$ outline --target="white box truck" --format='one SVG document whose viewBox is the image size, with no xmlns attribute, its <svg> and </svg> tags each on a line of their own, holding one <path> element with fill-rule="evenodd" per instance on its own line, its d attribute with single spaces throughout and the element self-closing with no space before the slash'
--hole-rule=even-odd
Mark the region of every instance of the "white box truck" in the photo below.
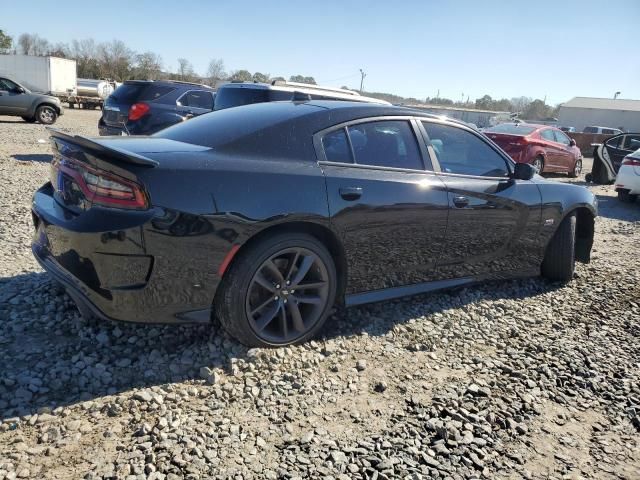
<svg viewBox="0 0 640 480">
<path fill-rule="evenodd" d="M 77 77 L 75 60 L 61 58 L 49 56 L 45 57 L 22 55 L 0 55 L 0 76 L 5 75 L 23 85 L 33 92 L 40 92 L 63 98 L 76 94 L 76 85 Z"/>
</svg>

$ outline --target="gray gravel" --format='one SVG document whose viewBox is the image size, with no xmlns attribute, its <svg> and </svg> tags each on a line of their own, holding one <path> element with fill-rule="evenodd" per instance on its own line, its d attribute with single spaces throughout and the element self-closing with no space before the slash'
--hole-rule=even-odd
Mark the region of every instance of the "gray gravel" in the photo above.
<svg viewBox="0 0 640 480">
<path fill-rule="evenodd" d="M 64 292 L 52 283 L 30 255 L 30 196 L 47 179 L 49 152 L 44 128 L 6 117 L 0 119 L 0 479 L 122 478 L 127 479 L 274 478 L 378 479 L 565 478 L 640 479 L 640 275 L 638 256 L 640 240 L 640 205 L 620 205 L 609 187 L 592 187 L 599 197 L 601 210 L 591 265 L 578 264 L 575 280 L 565 288 L 536 279 L 498 283 L 352 309 L 330 319 L 325 337 L 301 346 L 276 350 L 246 349 L 211 327 L 153 327 L 110 323 L 86 324 Z M 74 110 L 61 117 L 58 127 L 95 135 L 98 112 Z"/>
</svg>

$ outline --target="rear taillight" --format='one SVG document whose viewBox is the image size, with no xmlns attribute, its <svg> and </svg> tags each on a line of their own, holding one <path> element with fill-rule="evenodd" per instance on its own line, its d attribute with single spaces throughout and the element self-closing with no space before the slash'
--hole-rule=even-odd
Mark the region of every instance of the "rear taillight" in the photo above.
<svg viewBox="0 0 640 480">
<path fill-rule="evenodd" d="M 70 178 L 90 203 L 108 207 L 132 209 L 148 209 L 148 203 L 147 196 L 139 184 L 111 173 L 89 166 L 82 162 L 64 157 L 60 160 L 56 160 L 52 162 L 53 175 L 52 182 L 56 190 L 61 190 L 64 186 L 64 177 Z M 63 197 L 67 193 L 62 191 Z"/>
<path fill-rule="evenodd" d="M 640 167 L 640 158 L 629 157 L 625 157 L 622 162 L 622 165 L 629 166 L 636 166 Z"/>
<path fill-rule="evenodd" d="M 128 119 L 134 121 L 140 119 L 150 111 L 150 107 L 147 103 L 139 102 L 132 105 L 129 110 Z"/>
</svg>

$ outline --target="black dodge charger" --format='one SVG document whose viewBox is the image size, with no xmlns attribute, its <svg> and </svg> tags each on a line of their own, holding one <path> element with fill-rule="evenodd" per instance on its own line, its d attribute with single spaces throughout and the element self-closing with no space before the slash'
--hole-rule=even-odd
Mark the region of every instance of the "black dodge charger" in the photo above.
<svg viewBox="0 0 640 480">
<path fill-rule="evenodd" d="M 249 346 L 276 346 L 305 341 L 318 332 L 335 304 L 351 306 L 494 279 L 541 275 L 555 281 L 570 281 L 576 260 L 589 262 L 597 206 L 595 196 L 583 187 L 544 180 L 528 165 L 515 163 L 486 137 L 463 124 L 399 107 L 332 101 L 287 101 L 252 105 L 215 112 L 166 129 L 151 137 L 116 137 L 88 138 L 52 131 L 54 153 L 50 181 L 35 193 L 32 210 L 35 229 L 32 250 L 43 267 L 65 286 L 83 314 L 118 320 L 155 323 L 208 322 L 216 317 L 233 336 Z"/>
</svg>

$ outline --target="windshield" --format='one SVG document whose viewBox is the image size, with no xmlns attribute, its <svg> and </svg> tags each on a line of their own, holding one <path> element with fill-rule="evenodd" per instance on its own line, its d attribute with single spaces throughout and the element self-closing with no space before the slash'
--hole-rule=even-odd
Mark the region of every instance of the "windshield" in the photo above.
<svg viewBox="0 0 640 480">
<path fill-rule="evenodd" d="M 523 136 L 528 135 L 535 131 L 537 127 L 533 127 L 520 124 L 504 123 L 506 124 L 501 124 L 486 130 L 486 133 L 498 133 L 514 135 L 521 135 Z"/>
</svg>

